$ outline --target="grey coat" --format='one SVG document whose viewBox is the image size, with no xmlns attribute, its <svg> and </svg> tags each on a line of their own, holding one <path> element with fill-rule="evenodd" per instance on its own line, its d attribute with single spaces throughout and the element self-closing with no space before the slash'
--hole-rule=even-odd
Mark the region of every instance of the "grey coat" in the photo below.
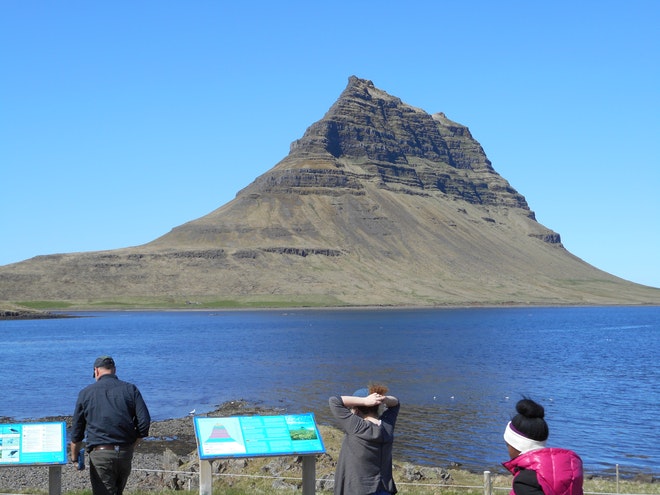
<svg viewBox="0 0 660 495">
<path fill-rule="evenodd" d="M 395 494 L 397 490 L 392 475 L 392 454 L 394 429 L 399 410 L 400 404 L 386 410 L 381 417 L 381 424 L 377 425 L 354 414 L 345 406 L 340 397 L 330 397 L 329 403 L 332 414 L 337 420 L 340 427 L 345 433 L 336 469 L 334 495 L 367 495 L 382 490 Z"/>
</svg>

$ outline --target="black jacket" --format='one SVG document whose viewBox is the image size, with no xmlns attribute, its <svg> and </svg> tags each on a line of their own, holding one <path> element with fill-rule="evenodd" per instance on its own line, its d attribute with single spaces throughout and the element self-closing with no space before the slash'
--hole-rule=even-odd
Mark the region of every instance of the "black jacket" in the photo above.
<svg viewBox="0 0 660 495">
<path fill-rule="evenodd" d="M 79 394 L 72 419 L 71 441 L 76 442 L 82 441 L 86 437 L 87 447 L 106 444 L 133 444 L 140 438 L 148 436 L 151 419 L 148 409 L 137 387 L 130 383 L 119 380 L 115 374 L 107 374 L 100 377 L 99 380 L 85 388 Z"/>
<path fill-rule="evenodd" d="M 513 490 L 516 495 L 545 495 L 538 481 L 536 473 L 534 470 L 524 469 L 516 476 L 513 482 Z"/>
</svg>

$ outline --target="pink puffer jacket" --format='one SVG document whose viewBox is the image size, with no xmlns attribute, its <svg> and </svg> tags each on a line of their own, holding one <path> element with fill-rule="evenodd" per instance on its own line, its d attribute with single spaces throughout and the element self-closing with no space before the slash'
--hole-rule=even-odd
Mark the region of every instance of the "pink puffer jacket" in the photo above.
<svg viewBox="0 0 660 495">
<path fill-rule="evenodd" d="M 515 476 L 523 469 L 527 469 L 536 471 L 538 481 L 545 495 L 583 495 L 583 472 L 582 461 L 576 453 L 570 450 L 558 448 L 544 448 L 527 452 L 502 464 Z M 512 489 L 509 495 L 515 495 Z"/>
</svg>

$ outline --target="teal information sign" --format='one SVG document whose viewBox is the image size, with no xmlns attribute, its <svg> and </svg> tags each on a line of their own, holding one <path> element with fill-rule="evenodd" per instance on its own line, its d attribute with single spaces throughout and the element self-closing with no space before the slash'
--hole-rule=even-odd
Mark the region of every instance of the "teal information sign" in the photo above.
<svg viewBox="0 0 660 495">
<path fill-rule="evenodd" d="M 65 422 L 44 422 L 42 423 L 5 424 L 0 424 L 0 465 L 32 465 L 67 464 L 65 437 Z"/>
<path fill-rule="evenodd" d="M 232 457 L 298 455 L 324 453 L 325 449 L 312 412 L 294 415 L 225 417 L 194 417 L 194 423 L 200 459 L 211 459 L 221 457 Z"/>
</svg>

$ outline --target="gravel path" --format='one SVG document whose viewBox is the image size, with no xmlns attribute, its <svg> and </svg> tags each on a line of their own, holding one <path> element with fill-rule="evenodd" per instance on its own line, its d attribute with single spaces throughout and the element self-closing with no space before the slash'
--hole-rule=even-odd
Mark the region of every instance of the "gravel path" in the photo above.
<svg viewBox="0 0 660 495">
<path fill-rule="evenodd" d="M 197 450 L 192 417 L 178 418 L 152 423 L 149 437 L 141 442 L 136 449 L 133 461 L 133 470 L 127 485 L 127 492 L 138 489 L 155 491 L 165 488 L 198 488 L 198 461 Z M 36 489 L 48 491 L 49 467 L 45 466 L 19 467 L 9 467 L 1 466 L 0 471 L 0 492 L 32 490 Z M 90 489 L 89 470 L 78 471 L 74 464 L 62 465 L 62 492 Z M 242 401 L 233 401 L 222 405 L 207 416 L 227 416 L 261 414 L 272 414 L 278 412 L 251 406 Z M 41 418 L 39 421 L 66 421 L 68 428 L 71 423 L 71 417 Z M 3 422 L 11 422 L 11 418 L 1 418 Z M 192 472 L 196 474 L 186 474 Z"/>
</svg>

